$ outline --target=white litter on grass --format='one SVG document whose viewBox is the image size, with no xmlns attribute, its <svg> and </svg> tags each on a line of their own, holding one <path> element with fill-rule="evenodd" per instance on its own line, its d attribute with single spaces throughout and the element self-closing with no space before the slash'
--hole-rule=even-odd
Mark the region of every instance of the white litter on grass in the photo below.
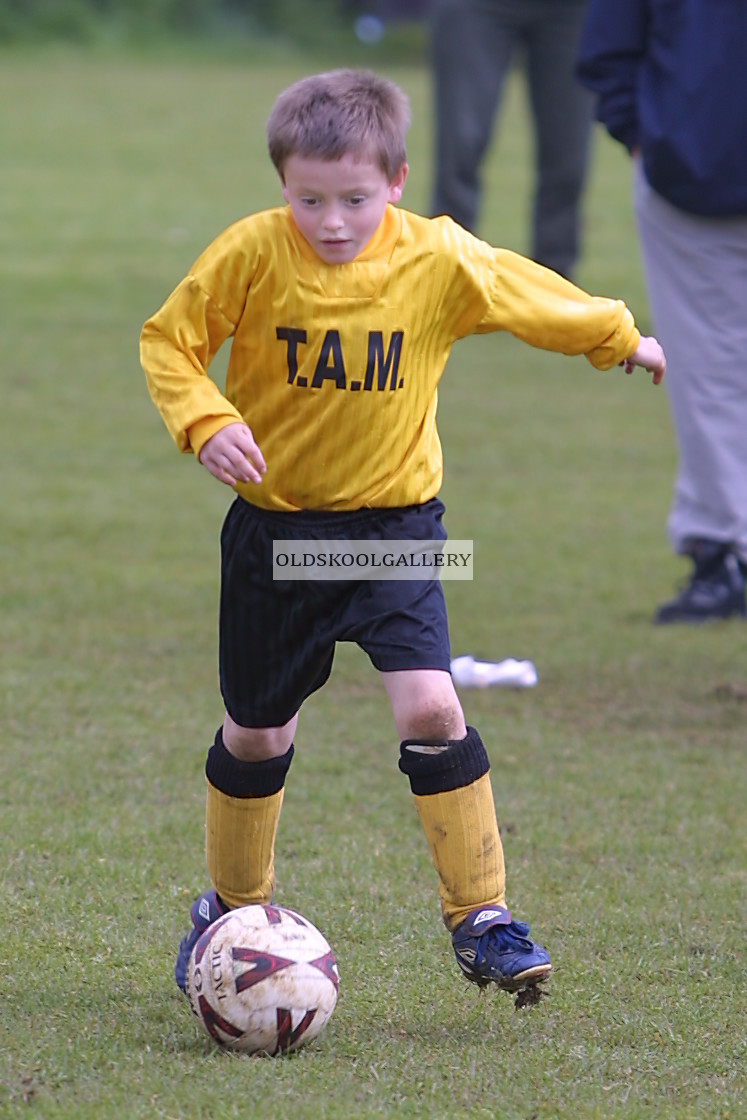
<svg viewBox="0 0 747 1120">
<path fill-rule="evenodd" d="M 479 661 L 469 654 L 451 660 L 451 674 L 456 686 L 466 688 L 486 688 L 495 686 L 519 689 L 531 688 L 537 685 L 538 677 L 535 665 L 530 661 L 510 658 L 497 662 Z"/>
</svg>

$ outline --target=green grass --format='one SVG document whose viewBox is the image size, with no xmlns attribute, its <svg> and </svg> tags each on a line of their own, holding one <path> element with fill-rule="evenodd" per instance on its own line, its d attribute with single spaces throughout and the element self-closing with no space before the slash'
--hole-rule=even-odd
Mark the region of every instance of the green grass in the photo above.
<svg viewBox="0 0 747 1120">
<path fill-rule="evenodd" d="M 343 979 L 338 1010 L 318 1043 L 288 1060 L 238 1059 L 219 1052 L 203 1037 L 172 982 L 173 954 L 193 895 L 204 887 L 202 763 L 221 713 L 216 677 L 217 535 L 229 494 L 174 448 L 148 398 L 137 358 L 138 330 L 210 238 L 238 215 L 280 200 L 274 173 L 264 153 L 263 122 L 277 92 L 320 62 L 75 55 L 49 51 L 2 57 L 0 252 L 3 360 L 0 698 L 3 766 L 0 1116 L 57 1118 L 400 1117 L 605 1120 L 742 1116 L 746 1026 L 744 973 L 747 660 L 743 625 L 656 630 L 649 616 L 685 571 L 668 552 L 663 528 L 675 459 L 665 396 L 640 375 L 597 374 L 586 363 L 537 353 L 504 337 L 474 339 L 456 347 L 440 400 L 449 531 L 476 541 L 476 581 L 448 586 L 454 653 L 533 658 L 540 674 L 536 691 L 465 693 L 465 711 L 488 745 L 508 864 L 510 902 L 552 952 L 557 971 L 541 1007 L 518 1013 L 504 994 L 479 998 L 458 976 L 437 911 L 435 879 L 397 758 L 397 740 L 379 681 L 358 650 L 342 647 L 330 685 L 304 709 L 278 843 L 278 897 L 316 920 L 337 952 Z M 600 134 L 596 143 L 582 284 L 626 299 L 645 327 L 647 314 L 630 211 L 626 158 Z M 524 98 L 514 86 L 491 157 L 482 233 L 491 240 L 524 250 L 530 179 Z M 431 143 L 427 71 L 392 69 L 413 98 L 409 207 L 427 209 Z"/>
</svg>

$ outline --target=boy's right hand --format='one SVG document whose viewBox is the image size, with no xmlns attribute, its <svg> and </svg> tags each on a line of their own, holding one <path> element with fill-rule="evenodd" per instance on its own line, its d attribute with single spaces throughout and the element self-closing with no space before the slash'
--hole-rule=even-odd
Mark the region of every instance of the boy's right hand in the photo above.
<svg viewBox="0 0 747 1120">
<path fill-rule="evenodd" d="M 265 461 L 249 427 L 243 423 L 236 422 L 227 425 L 205 442 L 199 453 L 199 462 L 218 480 L 232 487 L 238 482 L 252 482 L 259 485 L 266 470 Z"/>
</svg>

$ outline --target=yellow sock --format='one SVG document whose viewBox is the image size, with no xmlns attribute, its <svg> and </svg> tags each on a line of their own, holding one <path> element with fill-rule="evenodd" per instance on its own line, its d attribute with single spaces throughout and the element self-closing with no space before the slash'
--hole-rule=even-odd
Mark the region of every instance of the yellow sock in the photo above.
<svg viewBox="0 0 747 1120">
<path fill-rule="evenodd" d="M 206 852 L 208 869 L 213 886 L 220 898 L 231 908 L 254 904 L 268 904 L 272 898 L 274 887 L 274 844 L 284 793 L 283 789 L 264 797 L 232 797 L 222 792 L 208 781 L 206 816 Z"/>
<path fill-rule="evenodd" d="M 505 870 L 502 844 L 497 822 L 489 774 L 485 773 L 476 780 L 460 788 L 424 795 L 415 795 L 416 808 L 427 839 L 434 865 L 439 877 L 439 892 L 444 923 L 452 932 L 474 908 L 485 906 L 505 906 Z"/>
</svg>

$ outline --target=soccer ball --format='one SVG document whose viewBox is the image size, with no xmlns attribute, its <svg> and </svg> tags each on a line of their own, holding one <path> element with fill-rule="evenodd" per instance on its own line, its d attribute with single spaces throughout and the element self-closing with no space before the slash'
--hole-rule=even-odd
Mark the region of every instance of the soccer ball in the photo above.
<svg viewBox="0 0 747 1120">
<path fill-rule="evenodd" d="M 200 937 L 191 956 L 187 976 L 187 993 L 193 1013 L 217 1044 L 231 1051 L 276 1055 L 294 1051 L 320 1034 L 336 1006 L 340 976 L 335 958 L 325 938 L 307 918 L 287 908 L 270 905 L 253 905 L 232 910 L 212 924 Z"/>
</svg>

